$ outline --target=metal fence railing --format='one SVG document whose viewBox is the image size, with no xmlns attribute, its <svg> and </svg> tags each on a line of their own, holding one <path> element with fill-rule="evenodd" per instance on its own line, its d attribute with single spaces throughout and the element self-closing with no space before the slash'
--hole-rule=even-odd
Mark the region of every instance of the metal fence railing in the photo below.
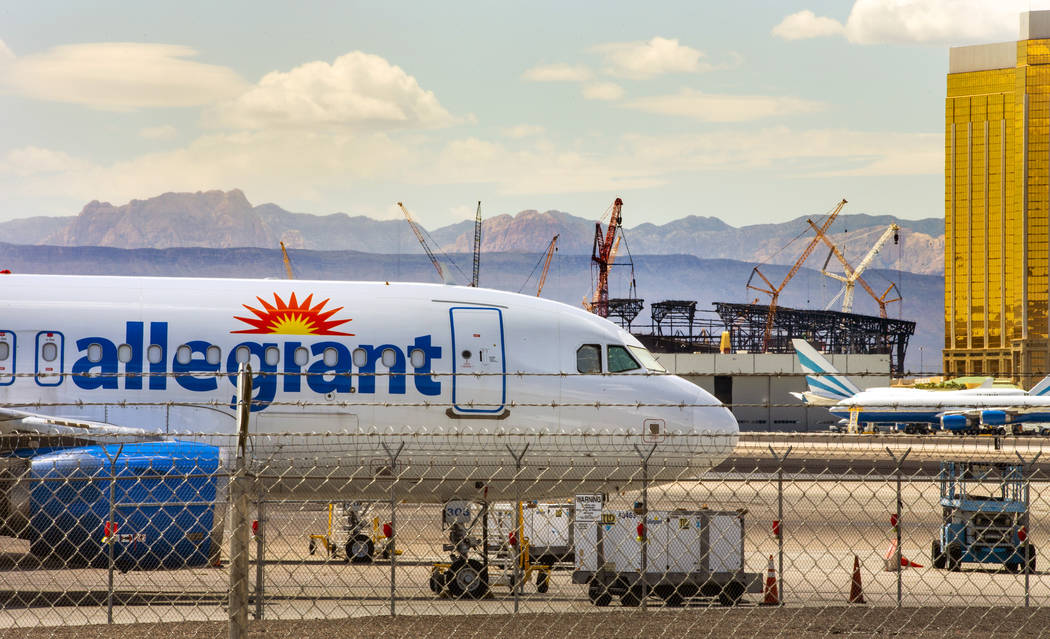
<svg viewBox="0 0 1050 639">
<path fill-rule="evenodd" d="M 0 467 L 0 636 L 97 636 L 179 635 L 240 637 L 325 635 L 402 637 L 497 636 L 826 636 L 845 633 L 943 637 L 1033 635 L 1045 631 L 1050 603 L 1050 459 L 1041 454 L 1050 441 L 1037 436 L 706 434 L 684 436 L 597 429 L 593 434 L 499 426 L 428 433 L 418 428 L 356 428 L 313 434 L 257 429 L 244 409 L 242 435 L 188 432 L 145 438 L 118 434 L 32 447 L 26 432 L 10 436 Z"/>
</svg>

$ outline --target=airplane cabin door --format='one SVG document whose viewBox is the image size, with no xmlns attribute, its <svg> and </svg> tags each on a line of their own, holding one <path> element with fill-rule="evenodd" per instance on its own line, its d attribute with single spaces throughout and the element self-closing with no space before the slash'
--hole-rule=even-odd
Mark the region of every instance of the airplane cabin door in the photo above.
<svg viewBox="0 0 1050 639">
<path fill-rule="evenodd" d="M 60 332 L 48 331 L 40 331 L 36 337 L 36 353 L 35 372 L 37 384 L 41 386 L 57 386 L 61 384 L 64 364 L 63 336 Z"/>
<path fill-rule="evenodd" d="M 0 386 L 10 385 L 14 382 L 16 370 L 16 338 L 14 332 L 0 330 Z"/>
<path fill-rule="evenodd" d="M 464 413 L 485 414 L 498 413 L 503 410 L 506 401 L 505 360 L 502 314 L 501 309 L 478 307 L 455 307 L 450 309 L 453 358 L 452 400 L 456 411 Z"/>
</svg>

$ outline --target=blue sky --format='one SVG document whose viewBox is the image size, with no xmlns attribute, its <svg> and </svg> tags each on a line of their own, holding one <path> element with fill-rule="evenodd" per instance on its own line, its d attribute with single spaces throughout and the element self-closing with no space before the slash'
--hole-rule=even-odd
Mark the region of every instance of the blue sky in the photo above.
<svg viewBox="0 0 1050 639">
<path fill-rule="evenodd" d="M 396 217 L 400 199 L 430 228 L 471 217 L 479 199 L 487 216 L 527 209 L 557 209 L 597 218 L 617 195 L 624 199 L 625 224 L 662 223 L 691 214 L 718 216 L 735 225 L 784 220 L 831 209 L 841 196 L 852 202 L 846 212 L 887 213 L 910 219 L 943 215 L 943 102 L 948 46 L 1017 39 L 1018 11 L 1048 8 L 1044 2 L 950 0 L 763 1 L 693 2 L 630 2 L 435 3 L 125 2 L 6 3 L 0 16 L 0 220 L 36 215 L 72 215 L 93 198 L 117 204 L 166 192 L 242 188 L 252 203 L 274 202 L 292 211 Z"/>
</svg>

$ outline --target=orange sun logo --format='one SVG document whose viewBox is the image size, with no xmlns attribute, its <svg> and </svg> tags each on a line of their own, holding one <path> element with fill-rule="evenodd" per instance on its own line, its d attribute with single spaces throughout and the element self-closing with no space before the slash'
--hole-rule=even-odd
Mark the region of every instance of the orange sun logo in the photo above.
<svg viewBox="0 0 1050 639">
<path fill-rule="evenodd" d="M 264 311 L 247 305 L 242 306 L 254 314 L 255 318 L 234 316 L 235 318 L 250 325 L 253 329 L 237 330 L 230 333 L 267 334 L 324 335 L 352 336 L 355 334 L 331 330 L 349 321 L 351 319 L 333 320 L 328 319 L 344 307 L 340 307 L 329 310 L 323 310 L 330 299 L 326 299 L 312 307 L 312 294 L 299 303 L 293 291 L 287 303 L 274 293 L 275 304 L 271 304 L 260 297 L 256 297 Z"/>
</svg>

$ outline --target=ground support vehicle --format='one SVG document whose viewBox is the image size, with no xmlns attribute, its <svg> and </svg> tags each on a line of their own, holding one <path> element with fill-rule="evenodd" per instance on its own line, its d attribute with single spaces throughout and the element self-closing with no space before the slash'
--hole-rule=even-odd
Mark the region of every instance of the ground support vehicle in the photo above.
<svg viewBox="0 0 1050 639">
<path fill-rule="evenodd" d="M 608 606 L 616 596 L 624 607 L 639 606 L 644 597 L 658 597 L 668 606 L 680 606 L 693 597 L 714 597 L 723 605 L 736 605 L 748 593 L 762 593 L 761 574 L 745 572 L 744 554 L 745 510 L 723 511 L 703 509 L 695 511 L 650 511 L 647 516 L 631 511 L 602 511 L 598 521 L 582 520 L 578 511 L 575 526 L 575 569 L 572 582 L 587 585 L 589 599 L 595 606 Z M 645 566 L 642 561 L 643 543 L 645 547 Z"/>
<path fill-rule="evenodd" d="M 308 552 L 313 556 L 320 548 L 330 558 L 341 558 L 350 563 L 368 563 L 374 561 L 377 547 L 381 558 L 389 560 L 392 541 L 392 530 L 388 524 L 381 525 L 378 517 L 373 517 L 370 523 L 366 518 L 368 505 L 357 502 L 352 503 L 328 504 L 327 528 L 325 534 L 310 534 Z M 402 551 L 395 550 L 396 554 L 400 555 Z"/>
<path fill-rule="evenodd" d="M 1017 464 L 956 461 L 941 462 L 939 479 L 942 522 L 938 536 L 931 544 L 931 557 L 934 568 L 958 571 L 964 562 L 1001 564 L 1010 570 L 1035 572 L 1037 556 L 1028 536 L 1029 513 L 1028 484 L 1024 477 L 1024 467 Z"/>
</svg>

